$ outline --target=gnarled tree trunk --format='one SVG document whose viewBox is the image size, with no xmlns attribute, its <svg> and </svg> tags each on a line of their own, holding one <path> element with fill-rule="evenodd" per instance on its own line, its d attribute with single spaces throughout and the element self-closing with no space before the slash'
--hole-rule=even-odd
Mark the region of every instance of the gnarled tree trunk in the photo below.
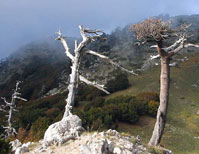
<svg viewBox="0 0 199 154">
<path fill-rule="evenodd" d="M 167 111 L 168 107 L 169 95 L 169 91 L 170 73 L 170 69 L 169 65 L 170 61 L 169 58 L 163 57 L 161 57 L 161 67 L 160 84 L 160 104 L 158 109 L 156 122 L 155 125 L 152 136 L 149 142 L 149 145 L 157 146 L 160 143 L 163 132 L 165 127 L 166 121 Z"/>
<path fill-rule="evenodd" d="M 70 77 L 70 81 L 68 86 L 68 90 L 69 90 L 68 96 L 66 100 L 67 103 L 65 107 L 65 110 L 63 118 L 65 118 L 70 114 L 72 109 L 74 105 L 75 94 L 76 94 L 78 86 L 79 71 L 80 55 L 79 51 L 78 50 L 75 54 L 74 62 L 72 62 L 71 71 Z"/>
</svg>

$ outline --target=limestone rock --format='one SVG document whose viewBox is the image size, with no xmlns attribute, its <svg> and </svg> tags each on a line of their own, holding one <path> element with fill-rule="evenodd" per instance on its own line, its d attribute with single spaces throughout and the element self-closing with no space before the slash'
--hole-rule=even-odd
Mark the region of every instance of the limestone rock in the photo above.
<svg viewBox="0 0 199 154">
<path fill-rule="evenodd" d="M 94 139 L 85 145 L 82 145 L 80 148 L 81 154 L 113 154 L 113 149 L 114 149 L 112 144 L 110 141 L 109 144 L 107 139 L 103 139 L 103 140 L 95 138 L 96 139 Z"/>
<path fill-rule="evenodd" d="M 29 152 L 29 146 L 33 144 L 33 142 L 30 142 L 23 144 L 17 139 L 15 141 L 11 141 L 10 143 L 12 147 L 12 151 L 16 153 L 14 154 L 22 154 L 28 152 Z"/>
<path fill-rule="evenodd" d="M 136 138 L 132 137 L 125 137 L 121 135 L 120 134 L 120 133 L 115 130 L 107 130 L 109 131 L 98 133 L 94 133 L 90 139 L 86 142 L 86 144 L 81 145 L 80 152 L 81 150 L 81 154 L 136 154 L 143 153 L 148 154 L 149 152 L 148 153 L 146 149 L 140 142 L 141 140 L 138 142 L 132 143 L 132 140 L 137 140 Z"/>
<path fill-rule="evenodd" d="M 150 154 L 150 151 L 141 143 L 142 141 L 140 137 L 140 136 L 135 137 L 131 136 L 124 136 L 118 132 L 114 130 L 109 130 L 107 131 L 90 133 L 88 132 L 82 133 L 80 137 L 74 140 L 70 140 L 67 144 L 60 146 L 49 146 L 45 148 L 41 144 L 33 149 L 33 151 L 30 151 L 29 154 L 48 154 L 52 153 L 57 154 L 105 154 Z M 162 152 L 166 154 L 173 154 L 171 151 L 167 150 L 168 149 L 161 148 Z"/>
<path fill-rule="evenodd" d="M 17 148 L 21 147 L 22 143 L 17 139 L 15 140 L 10 142 L 12 149 L 12 151 L 16 151 Z"/>
<path fill-rule="evenodd" d="M 70 139 L 73 139 L 80 136 L 78 135 L 84 130 L 82 126 L 82 122 L 80 118 L 77 116 L 72 114 L 68 116 L 62 119 L 62 120 L 51 125 L 49 127 L 46 131 L 44 137 L 44 141 L 43 141 L 45 146 L 48 146 L 54 144 L 54 145 L 59 144 L 59 145 L 64 143 L 65 142 Z"/>
</svg>

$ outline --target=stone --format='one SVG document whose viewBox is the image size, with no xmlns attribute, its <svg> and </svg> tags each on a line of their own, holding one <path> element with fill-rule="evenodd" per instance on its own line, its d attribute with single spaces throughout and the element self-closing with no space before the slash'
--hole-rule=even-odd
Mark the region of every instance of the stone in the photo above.
<svg viewBox="0 0 199 154">
<path fill-rule="evenodd" d="M 115 147 L 113 151 L 114 154 L 122 154 L 122 150 L 118 147 Z"/>
<path fill-rule="evenodd" d="M 94 139 L 85 145 L 82 145 L 80 149 L 81 150 L 81 154 L 113 154 L 113 145 L 109 140 L 109 144 L 107 140 L 108 139 L 98 139 L 96 138 Z"/>
<path fill-rule="evenodd" d="M 29 150 L 30 145 L 35 144 L 32 142 L 28 142 L 23 144 L 17 139 L 14 141 L 10 142 L 10 143 L 12 147 L 12 151 L 16 153 L 14 154 L 22 154 L 30 151 Z"/>
<path fill-rule="evenodd" d="M 12 147 L 12 151 L 16 151 L 17 148 L 23 145 L 22 144 L 18 139 L 15 140 L 10 142 L 10 143 Z"/>
<path fill-rule="evenodd" d="M 85 130 L 84 129 L 82 126 L 82 122 L 80 118 L 77 116 L 72 114 L 68 116 L 62 119 L 62 120 L 55 123 L 49 126 L 49 127 L 46 131 L 44 135 L 44 139 L 43 142 L 44 146 L 55 145 L 59 144 L 58 145 L 62 144 L 67 141 L 74 138 L 79 137 L 80 133 Z"/>
</svg>

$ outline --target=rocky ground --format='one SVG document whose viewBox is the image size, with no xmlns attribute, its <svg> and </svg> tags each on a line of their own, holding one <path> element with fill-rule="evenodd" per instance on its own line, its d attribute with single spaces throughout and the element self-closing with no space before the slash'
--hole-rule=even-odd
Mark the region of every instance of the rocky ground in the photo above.
<svg viewBox="0 0 199 154">
<path fill-rule="evenodd" d="M 156 152 L 150 149 L 150 150 L 141 143 L 141 139 L 138 135 L 136 138 L 132 136 L 127 136 L 123 134 L 121 134 L 114 130 L 107 130 L 109 131 L 97 132 L 85 132 L 79 137 L 75 139 L 71 140 L 68 141 L 63 144 L 58 146 L 53 145 L 45 148 L 42 147 L 42 141 L 41 141 L 37 143 L 32 143 L 27 146 L 30 146 L 26 150 L 22 152 L 16 154 L 70 154 L 145 154 L 156 153 Z M 167 154 L 172 154 L 172 152 L 167 150 L 162 150 L 161 154 L 162 153 Z"/>
</svg>

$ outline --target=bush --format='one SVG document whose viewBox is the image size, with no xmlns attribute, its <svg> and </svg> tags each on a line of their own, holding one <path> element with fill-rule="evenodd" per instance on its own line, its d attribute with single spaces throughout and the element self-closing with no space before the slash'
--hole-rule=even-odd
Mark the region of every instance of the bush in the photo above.
<svg viewBox="0 0 199 154">
<path fill-rule="evenodd" d="M 84 84 L 80 84 L 78 90 L 78 95 L 77 93 L 78 97 L 78 101 L 90 101 L 97 97 L 105 95 L 103 94 L 105 93 L 101 91 L 94 87 L 90 86 L 85 86 Z"/>
<path fill-rule="evenodd" d="M 132 124 L 136 123 L 139 119 L 139 116 L 143 115 L 147 115 L 154 116 L 156 115 L 159 104 L 157 101 L 153 101 L 159 99 L 159 97 L 157 93 L 149 92 L 146 93 L 142 93 L 135 97 L 133 96 L 118 96 L 114 98 L 104 100 L 102 97 L 97 97 L 91 102 L 86 103 L 83 107 L 83 112 L 77 112 L 76 110 L 77 115 L 82 119 L 83 127 L 86 128 L 88 127 L 92 129 L 90 130 L 103 129 L 110 129 L 108 128 L 116 129 L 117 127 L 117 122 L 126 122 Z"/>
<path fill-rule="evenodd" d="M 84 105 L 84 109 L 82 109 L 86 112 L 87 111 L 92 107 L 102 107 L 104 105 L 104 101 L 105 101 L 103 97 L 97 97 L 91 102 L 87 103 Z"/>
<path fill-rule="evenodd" d="M 119 121 L 124 122 L 133 123 L 137 122 L 139 118 L 136 106 L 137 105 L 132 102 L 134 98 L 135 97 L 129 96 L 122 96 L 111 99 L 109 99 L 104 102 L 104 100 L 102 97 L 98 97 L 91 102 L 88 103 L 84 106 L 83 111 L 85 112 L 77 112 L 78 116 L 82 119 L 83 126 L 86 128 L 90 126 L 91 130 L 108 129 L 110 128 L 115 129 L 117 128 L 117 122 Z"/>
<path fill-rule="evenodd" d="M 43 138 L 44 134 L 46 130 L 49 126 L 50 125 L 50 121 L 49 119 L 45 117 L 42 117 L 37 120 L 32 124 L 31 131 L 33 132 L 33 136 L 35 136 L 39 139 Z"/>
<path fill-rule="evenodd" d="M 154 116 L 156 116 L 159 105 L 159 102 L 155 101 L 150 101 L 148 104 L 148 111 L 149 115 Z"/>
<path fill-rule="evenodd" d="M 117 75 L 116 75 L 115 79 L 112 79 L 107 82 L 106 86 L 108 91 L 112 93 L 113 92 L 114 92 L 125 89 L 129 87 L 129 81 L 126 74 L 122 73 L 121 73 Z"/>
<path fill-rule="evenodd" d="M 119 107 L 121 111 L 121 115 L 119 120 L 122 122 L 127 122 L 132 124 L 137 122 L 139 118 L 139 117 L 136 110 L 135 105 L 131 103 L 127 103 L 125 104 L 119 104 Z"/>
<path fill-rule="evenodd" d="M 100 131 L 104 129 L 104 125 L 101 118 L 97 118 L 99 119 L 95 119 L 93 122 L 93 123 L 90 128 L 92 130 L 99 130 Z"/>
<path fill-rule="evenodd" d="M 140 93 L 135 97 L 139 100 L 151 101 L 155 101 L 159 102 L 159 94 L 155 92 L 142 92 L 144 93 Z"/>
<path fill-rule="evenodd" d="M 144 100 L 142 101 L 138 100 L 134 100 L 133 102 L 135 106 L 135 107 L 137 110 L 138 115 L 144 115 L 148 113 L 148 102 Z"/>
<path fill-rule="evenodd" d="M 47 117 L 52 118 L 52 119 L 58 116 L 60 112 L 61 111 L 57 108 L 51 108 L 49 109 L 45 112 Z"/>
<path fill-rule="evenodd" d="M 11 147 L 9 143 L 9 141 L 6 141 L 0 138 L 0 154 L 6 154 L 11 153 Z"/>
<path fill-rule="evenodd" d="M 125 95 L 127 96 L 120 95 L 122 96 L 118 96 L 114 98 L 108 99 L 105 101 L 105 104 L 115 104 L 128 103 L 133 101 L 134 99 L 134 97 L 132 96 Z"/>
</svg>

